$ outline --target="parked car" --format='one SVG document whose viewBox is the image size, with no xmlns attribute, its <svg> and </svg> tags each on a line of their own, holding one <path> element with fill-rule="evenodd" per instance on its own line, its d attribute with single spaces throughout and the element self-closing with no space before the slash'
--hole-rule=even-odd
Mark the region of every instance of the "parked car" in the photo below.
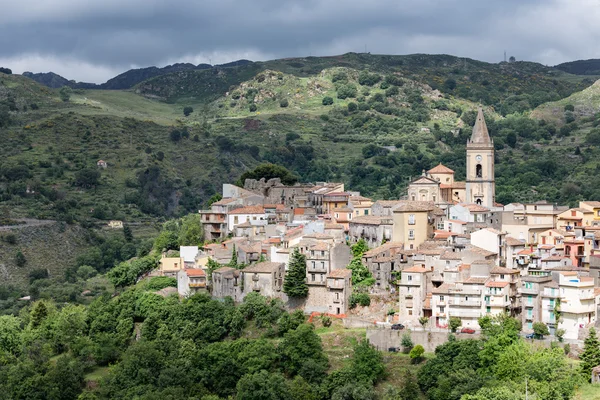
<svg viewBox="0 0 600 400">
<path fill-rule="evenodd" d="M 534 339 L 535 337 L 535 333 L 529 333 L 525 335 L 525 338 L 528 339 Z"/>
<path fill-rule="evenodd" d="M 462 328 L 460 332 L 463 333 L 470 334 L 474 334 L 475 332 L 475 330 L 471 328 L 465 327 L 463 328 Z"/>
<path fill-rule="evenodd" d="M 402 330 L 406 327 L 402 324 L 398 323 L 399 324 L 393 324 L 391 327 L 392 330 Z"/>
<path fill-rule="evenodd" d="M 392 352 L 398 352 L 398 348 L 396 347 L 391 347 L 387 349 L 389 350 L 387 351 Z"/>
</svg>

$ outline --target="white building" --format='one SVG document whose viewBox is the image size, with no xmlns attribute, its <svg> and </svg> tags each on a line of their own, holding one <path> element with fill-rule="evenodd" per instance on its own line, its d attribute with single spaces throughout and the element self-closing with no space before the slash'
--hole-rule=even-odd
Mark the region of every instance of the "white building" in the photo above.
<svg viewBox="0 0 600 400">
<path fill-rule="evenodd" d="M 263 226 L 267 225 L 268 221 L 266 212 L 262 206 L 249 206 L 245 207 L 239 208 L 229 211 L 227 217 L 227 221 L 228 231 L 232 232 L 236 226 L 248 222 L 252 225 L 257 226 Z"/>
<path fill-rule="evenodd" d="M 560 309 L 560 319 L 558 328 L 566 331 L 564 337 L 568 339 L 578 339 L 579 330 L 588 326 L 596 321 L 596 301 L 593 277 L 588 277 L 580 276 L 577 271 L 565 271 L 559 273 Z"/>
</svg>

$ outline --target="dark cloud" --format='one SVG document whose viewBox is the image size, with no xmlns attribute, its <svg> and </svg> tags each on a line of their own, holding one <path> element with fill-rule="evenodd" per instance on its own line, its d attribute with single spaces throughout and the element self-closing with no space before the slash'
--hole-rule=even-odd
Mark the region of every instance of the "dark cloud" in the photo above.
<svg viewBox="0 0 600 400">
<path fill-rule="evenodd" d="M 86 0 L 22 0 L 17 3 L 0 0 L 0 63 L 16 70 L 53 71 L 78 80 L 102 81 L 131 67 L 168 64 L 174 62 L 225 62 L 240 58 L 263 59 L 278 57 L 337 54 L 367 49 L 374 53 L 402 54 L 411 53 L 446 53 L 489 61 L 499 61 L 505 49 L 518 58 L 553 64 L 574 59 L 600 57 L 600 3 L 596 0 L 578 0 L 576 6 L 572 0 L 506 0 L 495 2 L 468 0 L 278 0 L 205 0 L 201 1 L 183 0 L 105 0 L 101 2 Z"/>
</svg>

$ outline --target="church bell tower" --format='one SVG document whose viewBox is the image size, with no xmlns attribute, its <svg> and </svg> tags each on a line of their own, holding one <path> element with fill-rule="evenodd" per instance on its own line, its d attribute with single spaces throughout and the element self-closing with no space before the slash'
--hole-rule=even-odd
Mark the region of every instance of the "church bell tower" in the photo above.
<svg viewBox="0 0 600 400">
<path fill-rule="evenodd" d="M 490 208 L 494 206 L 495 200 L 494 156 L 494 145 L 489 135 L 482 108 L 479 107 L 471 138 L 467 141 L 466 160 L 466 202 L 478 204 Z"/>
</svg>

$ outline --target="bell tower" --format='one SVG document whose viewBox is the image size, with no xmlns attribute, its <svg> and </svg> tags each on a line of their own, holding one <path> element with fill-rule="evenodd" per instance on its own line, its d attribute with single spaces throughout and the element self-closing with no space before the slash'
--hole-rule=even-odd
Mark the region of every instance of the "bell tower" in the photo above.
<svg viewBox="0 0 600 400">
<path fill-rule="evenodd" d="M 494 145 L 489 135 L 482 108 L 479 107 L 471 138 L 467 141 L 466 160 L 466 202 L 478 204 L 490 208 L 494 206 L 495 198 L 494 155 Z"/>
</svg>

